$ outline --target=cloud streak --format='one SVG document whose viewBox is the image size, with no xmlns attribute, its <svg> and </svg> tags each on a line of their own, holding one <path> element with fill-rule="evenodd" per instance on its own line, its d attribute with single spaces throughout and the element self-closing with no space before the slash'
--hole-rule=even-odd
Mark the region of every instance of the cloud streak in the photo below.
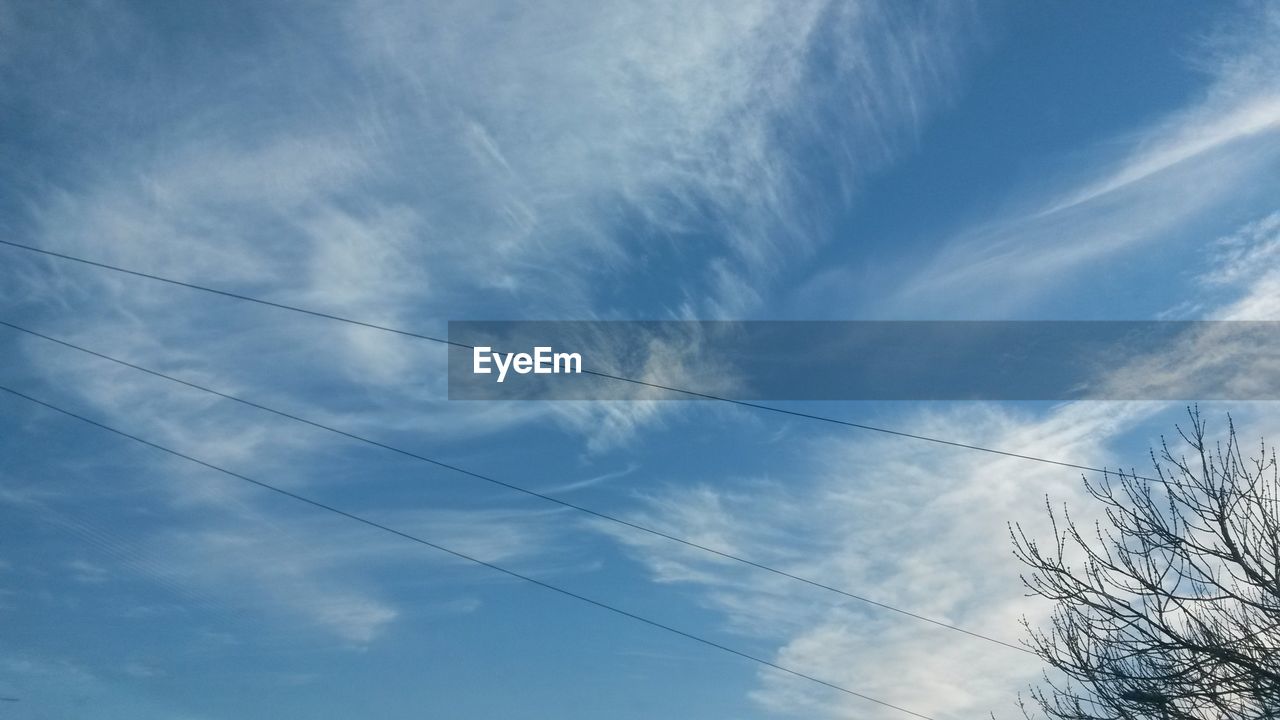
<svg viewBox="0 0 1280 720">
<path fill-rule="evenodd" d="M 1021 616 L 1037 626 L 1047 621 L 1050 608 L 1022 596 L 1018 564 L 1011 558 L 1006 523 L 1017 520 L 1032 535 L 1048 535 L 1043 502 L 1066 503 L 1083 526 L 1091 521 L 1090 506 L 1076 473 L 1052 466 L 884 438 L 838 435 L 810 441 L 795 449 L 794 472 L 769 478 L 708 478 L 700 485 L 676 484 L 644 496 L 632 520 L 992 637 L 1017 641 Z M 700 603 L 721 615 L 729 631 L 776 647 L 775 662 L 938 717 L 1012 712 L 1015 694 L 1040 677 L 1038 663 L 1017 653 L 818 591 L 682 548 L 599 524 L 643 562 L 656 582 L 693 588 Z M 1101 467 L 1133 468 L 1142 456 L 1119 456 L 1124 437 L 1140 432 L 1151 438 L 1169 430 L 1170 404 L 1143 402 L 1075 402 L 1037 413 L 994 405 L 957 404 L 904 412 L 899 424 L 921 434 Z M 1278 224 L 1274 213 L 1247 224 L 1211 246 L 1213 256 L 1197 280 L 1207 291 L 1231 290 L 1231 297 L 1206 297 L 1223 319 L 1274 319 L 1275 273 L 1262 259 L 1275 253 Z M 1160 356 L 1103 371 L 1100 383 L 1161 382 L 1169 372 L 1184 379 L 1228 367 L 1243 383 L 1259 372 L 1274 372 L 1273 363 L 1251 366 L 1237 362 L 1242 350 L 1207 335 Z M 750 697 L 763 709 L 787 717 L 895 717 L 890 713 L 774 673 L 761 672 Z M 1238 421 L 1263 432 L 1274 429 L 1274 413 L 1247 405 L 1234 408 Z"/>
<path fill-rule="evenodd" d="M 1137 249 L 1189 244 L 1186 228 L 1201 229 L 1213 212 L 1263 200 L 1274 187 L 1274 170 L 1280 159 L 1280 58 L 1272 41 L 1280 25 L 1280 6 L 1270 3 L 1251 6 L 1242 19 L 1201 48 L 1200 67 L 1209 78 L 1207 86 L 1194 102 L 1087 154 L 1084 168 L 1067 166 L 1043 176 L 1010 197 L 1014 210 L 955 233 L 930 263 L 900 286 L 892 305 L 900 312 L 950 315 L 948 308 L 962 305 L 974 317 L 1010 314 L 1050 294 L 1088 269 L 1101 270 L 1103 262 L 1114 262 Z"/>
</svg>

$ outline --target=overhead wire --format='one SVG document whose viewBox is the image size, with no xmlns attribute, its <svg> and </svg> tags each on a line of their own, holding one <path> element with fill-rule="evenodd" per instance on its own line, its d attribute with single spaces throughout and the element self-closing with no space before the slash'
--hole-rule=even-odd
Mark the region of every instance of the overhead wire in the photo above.
<svg viewBox="0 0 1280 720">
<path fill-rule="evenodd" d="M 882 602 L 821 582 L 629 520 L 443 461 L 264 405 L 258 402 L 158 371 L 58 338 L 0 319 L 1 326 L 171 382 L 378 448 L 551 503 L 600 519 L 655 536 L 713 555 L 814 587 L 879 608 L 1021 652 L 1035 655 L 1031 650 L 1006 641 Z"/>
<path fill-rule="evenodd" d="M 871 432 L 963 449 L 1097 473 L 1108 473 L 1107 469 L 1076 463 L 898 430 L 738 399 L 583 368 L 581 373 L 701 399 L 713 401 Z M 0 244 L 47 256 L 234 299 L 441 344 L 461 349 L 474 349 L 474 346 L 430 335 L 360 320 L 179 280 L 11 241 L 0 239 Z M 1136 479 L 1151 481 L 1156 479 L 1128 473 Z"/>
<path fill-rule="evenodd" d="M 324 502 L 223 467 L 119 429 L 6 386 L 0 385 L 2 391 L 103 430 L 312 507 L 447 554 L 626 618 L 819 685 L 925 720 L 937 720 L 930 716 L 887 701 L 876 698 L 835 683 L 731 647 L 710 639 L 640 615 L 617 606 L 478 558 Z"/>
</svg>

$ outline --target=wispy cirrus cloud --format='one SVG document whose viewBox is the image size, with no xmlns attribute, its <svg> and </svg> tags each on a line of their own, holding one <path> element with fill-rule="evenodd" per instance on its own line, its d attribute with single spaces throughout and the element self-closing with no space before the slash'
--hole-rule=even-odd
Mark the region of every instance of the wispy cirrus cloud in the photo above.
<svg viewBox="0 0 1280 720">
<path fill-rule="evenodd" d="M 1229 293 L 1233 296 L 1215 316 L 1227 320 L 1280 320 L 1280 219 L 1280 210 L 1243 226 L 1237 231 L 1218 240 L 1211 250 L 1210 269 L 1202 277 L 1202 283 L 1218 293 Z"/>
<path fill-rule="evenodd" d="M 1118 395 L 1133 397 L 1170 388 L 1219 387 L 1228 398 L 1272 398 L 1280 373 L 1280 363 L 1271 347 L 1273 331 L 1270 325 L 1251 321 L 1280 321 L 1280 270 L 1275 260 L 1280 254 L 1280 212 L 1272 212 L 1207 245 L 1205 266 L 1196 279 L 1196 292 L 1176 310 L 1180 314 L 1200 312 L 1215 320 L 1236 321 L 1196 328 L 1172 346 L 1115 369 L 1105 380 Z"/>
<path fill-rule="evenodd" d="M 1137 148 L 1109 175 L 1079 190 L 1041 213 L 1042 216 L 1064 211 L 1121 190 L 1204 154 L 1213 152 L 1235 142 L 1246 141 L 1280 128 L 1280 88 L 1262 87 L 1241 99 L 1236 97 L 1236 88 L 1214 88 L 1210 97 L 1202 104 L 1188 111 L 1178 114 L 1147 132 Z M 1251 77 L 1248 82 L 1257 82 L 1258 77 Z"/>
<path fill-rule="evenodd" d="M 852 188 L 910 144 L 960 72 L 970 11 L 952 3 L 906 9 L 894 3 L 751 2 L 719 7 L 660 1 L 636 5 L 590 2 L 550 5 L 379 2 L 302 9 L 250 5 L 185 21 L 128 2 L 105 2 L 86 8 L 2 5 L 4 101 L 47 123 L 26 127 L 4 174 L 6 229 L 31 243 L 115 264 L 436 334 L 449 317 L 732 316 L 759 307 L 778 268 L 821 243 L 824 207 L 812 205 L 813 159 L 837 156 L 822 178 Z M 443 403 L 444 351 L 365 330 L 338 327 L 89 269 L 16 255 L 0 270 L 5 303 L 39 330 L 172 374 L 365 433 L 440 443 L 480 433 L 492 436 L 548 415 L 598 449 L 616 446 L 663 420 L 657 403 L 588 407 Z M 126 544 L 171 552 L 117 559 L 123 567 L 214 604 L 234 597 L 268 617 L 295 615 L 308 627 L 358 646 L 375 642 L 405 609 L 360 572 L 367 555 L 336 553 L 338 541 L 303 527 L 270 529 L 258 498 L 174 461 L 142 459 L 138 479 L 169 512 L 200 514 L 199 530 L 175 535 L 163 527 L 134 527 Z M 290 488 L 314 490 L 323 484 L 333 440 L 34 340 L 8 338 L 23 373 L 75 409 L 206 460 L 260 472 Z M 549 539 L 457 510 L 491 535 L 487 546 L 437 518 L 431 527 L 485 557 L 511 558 L 501 548 L 546 552 Z M 350 545 L 372 552 L 380 545 L 352 537 Z"/>
<path fill-rule="evenodd" d="M 738 3 L 731 12 L 664 2 L 625 5 L 576 2 L 497 13 L 470 3 L 448 3 L 425 10 L 404 3 L 388 14 L 377 2 L 353 10 L 351 28 L 361 58 L 407 98 L 386 126 L 435 128 L 428 142 L 434 164 L 460 169 L 441 192 L 467 214 L 439 214 L 442 230 L 464 233 L 474 246 L 490 248 L 483 275 L 497 290 L 523 295 L 549 285 L 565 298 L 538 298 L 543 308 L 609 316 L 623 308 L 599 301 L 602 278 L 652 277 L 662 256 L 680 260 L 675 287 L 660 282 L 659 304 L 647 311 L 676 312 L 685 306 L 702 315 L 738 315 L 758 304 L 760 287 L 776 264 L 821 242 L 821 226 L 800 221 L 830 209 L 806 206 L 814 158 L 825 150 L 845 161 L 836 181 L 855 184 L 909 144 L 932 110 L 945 103 L 962 54 L 958 37 L 973 22 L 963 6 L 930 6 L 912 12 L 884 3 Z M 555 253 L 554 267 L 536 259 Z"/>
<path fill-rule="evenodd" d="M 1137 249 L 1190 241 L 1185 234 L 1190 226 L 1200 231 L 1212 212 L 1230 208 L 1235 216 L 1268 201 L 1280 156 L 1280 58 L 1273 41 L 1280 24 L 1280 7 L 1271 2 L 1247 6 L 1235 21 L 1202 45 L 1194 62 L 1209 80 L 1197 99 L 1162 118 L 1084 154 L 1084 163 L 1066 165 L 1035 179 L 1012 196 L 1011 210 L 954 234 L 925 268 L 908 279 L 896 293 L 894 308 L 946 314 L 946 308 L 962 304 L 972 314 L 1006 314 L 1059 288 L 1087 268 L 1098 268 Z"/>
<path fill-rule="evenodd" d="M 1067 504 L 1078 523 L 1089 524 L 1092 510 L 1076 470 L 891 438 L 838 434 L 800 444 L 793 472 L 766 478 L 707 478 L 704 483 L 675 485 L 644 495 L 633 519 L 681 537 L 1005 641 L 1017 642 L 1023 616 L 1034 626 L 1047 622 L 1050 605 L 1023 597 L 1019 564 L 1011 557 L 1006 523 L 1018 521 L 1031 535 L 1048 536 L 1044 499 Z M 1025 655 L 652 538 L 598 525 L 644 561 L 655 582 L 693 587 L 700 602 L 720 614 L 728 630 L 771 645 L 780 664 L 937 717 L 1014 712 L 1015 695 L 1040 678 L 1040 663 Z M 895 424 L 920 434 L 1085 465 L 1148 472 L 1145 450 L 1182 419 L 1179 404 L 1148 402 L 1074 402 L 1037 412 L 989 404 L 959 404 L 904 412 Z M 1196 279 L 1205 292 L 1199 306 L 1212 317 L 1240 320 L 1275 319 L 1276 272 L 1264 259 L 1275 253 L 1278 223 L 1273 212 L 1208 245 L 1208 260 Z M 1098 383 L 1127 387 L 1166 382 L 1182 383 L 1207 372 L 1230 374 L 1224 382 L 1238 386 L 1275 377 L 1280 369 L 1269 356 L 1243 363 L 1251 355 L 1210 330 L 1158 355 L 1102 370 Z M 785 717 L 896 717 L 896 713 L 766 670 L 750 695 L 760 706 Z M 1253 436 L 1275 437 L 1278 417 L 1265 403 L 1205 404 L 1203 410 L 1218 433 L 1226 410 Z M 1125 437 L 1142 436 L 1135 451 Z"/>
<path fill-rule="evenodd" d="M 0 669 L 6 677 L 0 691 L 6 697 L 17 698 L 12 702 L 6 702 L 6 710 L 18 717 L 39 717 L 43 715 L 74 715 L 82 712 L 86 704 L 92 704 L 100 718 L 123 718 L 145 716 L 163 716 L 183 720 L 199 720 L 210 716 L 203 714 L 193 714 L 159 698 L 121 688 L 114 678 L 69 659 L 36 657 L 4 650 L 0 655 Z M 126 673 L 135 675 L 146 667 L 138 663 L 128 663 L 120 669 Z"/>
<path fill-rule="evenodd" d="M 587 316 L 634 313 L 712 316 L 750 313 L 778 267 L 822 242 L 823 207 L 812 205 L 812 182 L 855 183 L 905 149 L 936 107 L 946 103 L 964 55 L 963 34 L 975 21 L 964 5 L 940 5 L 908 10 L 892 4 L 752 3 L 718 10 L 657 1 L 639 6 L 586 3 L 502 11 L 482 4 L 369 3 L 311 13 L 256 9 L 241 20 L 261 33 L 261 45 L 210 35 L 242 76 L 214 73 L 216 54 L 194 53 L 186 66 L 163 61 L 178 48 L 152 41 L 159 19 L 113 2 L 60 24 L 30 9 L 14 14 L 14 30 L 25 39 L 10 59 L 12 100 L 51 113 L 61 103 L 68 137 L 109 133 L 114 149 L 82 154 L 74 182 L 53 172 L 12 177 L 28 208 L 18 225 L 30 240 L 93 258 L 433 333 L 456 315 Z M 272 386 L 297 395 L 298 377 L 352 387 L 389 427 L 501 429 L 555 409 L 519 409 L 497 424 L 488 407 L 449 407 L 447 421 L 434 401 L 443 396 L 443 351 L 371 332 L 305 322 L 130 279 L 21 258 L 14 264 L 15 300 L 80 318 L 47 324 L 76 338 L 111 337 L 113 349 L 144 365 L 165 364 L 182 347 L 188 369 L 262 395 Z M 595 446 L 612 446 L 660 418 L 653 406 L 583 418 L 577 409 L 558 417 L 566 427 L 593 434 Z M 150 84 L 120 78 L 88 87 L 76 68 L 115 60 L 146 70 Z M 64 42 L 68 53 L 48 60 L 37 83 L 26 62 L 54 42 Z M 808 177 L 822 152 L 840 159 L 824 178 Z M 292 373 L 260 373 L 261 356 Z M 157 117 L 138 118 L 137 105 L 164 109 Z M 201 95 L 187 91 L 191 75 L 200 77 Z"/>
<path fill-rule="evenodd" d="M 1023 598 L 1016 564 L 1010 556 L 1006 523 L 1014 518 L 1037 530 L 1046 494 L 1080 506 L 1079 473 L 1063 468 L 887 438 L 830 435 L 795 449 L 802 462 L 789 476 L 724 483 L 723 477 L 694 488 L 673 488 L 652 496 L 634 518 L 675 534 L 859 594 L 1016 644 L 1019 616 L 1042 620 L 1048 610 Z M 1038 663 L 1020 653 L 666 543 L 602 527 L 630 547 L 649 567 L 656 581 L 697 587 L 701 603 L 721 613 L 730 631 L 775 645 L 777 663 L 937 717 L 961 717 L 1009 708 L 1015 693 L 1039 675 Z M 984 405 L 908 414 L 915 432 L 1100 466 L 1117 465 L 1110 440 L 1161 409 L 1156 403 L 1104 404 L 1077 403 L 1040 416 Z M 762 707 L 788 717 L 897 717 L 896 713 L 780 674 L 762 671 L 752 697 Z"/>
<path fill-rule="evenodd" d="M 437 332 L 449 316 L 739 315 L 758 307 L 777 267 L 821 243 L 824 208 L 811 205 L 813 182 L 855 184 L 908 147 L 935 107 L 946 104 L 964 55 L 962 35 L 975 21 L 966 6 L 940 5 L 907 10 L 890 3 L 841 4 L 815 1 L 781 7 L 764 1 L 735 5 L 732 11 L 657 1 L 639 6 L 587 3 L 502 10 L 481 4 L 373 2 L 306 13 L 261 9 L 246 13 L 242 23 L 261 32 L 262 44 L 207 35 L 240 76 L 215 73 L 214 56 L 195 52 L 185 67 L 164 61 L 178 47 L 142 41 L 162 33 L 159 18 L 113 2 L 60 24 L 31 9 L 13 15 L 15 32 L 25 38 L 10 61 L 12 100 L 52 114 L 60 102 L 69 133 L 110 135 L 110 150 L 91 144 L 79 155 L 73 180 L 54 171 L 13 177 L 28 210 L 17 225 L 35 242 L 100 259 L 394 325 Z M 128 327 L 115 335 L 142 365 L 163 360 L 173 347 L 244 375 L 234 349 L 295 369 L 293 374 L 371 387 L 385 422 L 397 426 L 392 397 L 416 406 L 412 416 L 430 426 L 442 388 L 443 351 L 361 330 L 320 326 L 140 282 L 20 258 L 12 269 L 22 301 L 59 304 L 97 327 Z M 129 66 L 145 68 L 151 81 L 85 85 L 76 68 L 126 58 Z M 37 79 L 24 61 L 58 40 L 68 45 L 64 58 L 51 58 Z M 650 413 L 602 420 L 616 438 L 657 419 Z M 809 177 L 815 157 L 839 157 L 823 178 Z M 235 345 L 210 341 L 210 326 L 236 335 Z M 190 73 L 199 74 L 200 94 L 189 92 Z M 257 330 L 235 319 L 271 323 Z M 450 416 L 484 409 L 450 407 Z M 138 108 L 164 108 L 144 118 Z"/>
</svg>

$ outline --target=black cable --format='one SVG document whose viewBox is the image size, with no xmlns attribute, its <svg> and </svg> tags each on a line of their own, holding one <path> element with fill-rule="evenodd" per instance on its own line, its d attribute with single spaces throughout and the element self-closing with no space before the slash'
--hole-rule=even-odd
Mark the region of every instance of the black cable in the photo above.
<svg viewBox="0 0 1280 720">
<path fill-rule="evenodd" d="M 1022 652 L 1034 655 L 1029 649 L 855 594 L 818 581 L 813 580 L 630 521 L 457 466 L 279 410 L 230 394 L 172 376 L 26 328 L 1 319 L 0 325 L 126 367 L 294 421 L 333 433 L 382 449 L 571 509 L 598 518 L 634 529 L 752 567 L 784 577 L 880 608 Z"/>
<path fill-rule="evenodd" d="M 1093 472 L 1106 473 L 1106 469 L 991 448 L 838 419 L 664 385 L 582 368 L 582 373 L 707 400 L 717 401 L 800 418 L 954 447 Z M 6 240 L 0 239 L 1 244 L 45 255 L 161 282 L 290 311 L 466 349 L 474 349 L 474 346 L 441 338 L 262 299 L 102 263 Z M 1154 478 L 1132 475 L 1137 479 L 1154 481 Z"/>
<path fill-rule="evenodd" d="M 926 720 L 936 720 L 929 716 L 852 690 L 832 682 L 826 681 L 787 667 L 625 610 L 615 606 L 448 548 L 422 538 L 299 494 L 224 468 L 120 430 L 10 388 L 0 384 L 0 390 L 114 434 L 311 506 L 482 566 L 512 577 L 625 617 L 751 661 L 859 698 Z"/>
</svg>

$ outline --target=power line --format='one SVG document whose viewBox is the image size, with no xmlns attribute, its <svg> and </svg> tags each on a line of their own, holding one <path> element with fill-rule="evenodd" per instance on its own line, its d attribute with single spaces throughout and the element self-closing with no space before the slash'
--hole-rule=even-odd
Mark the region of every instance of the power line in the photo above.
<svg viewBox="0 0 1280 720">
<path fill-rule="evenodd" d="M 858 692 L 832 682 L 827 681 L 694 634 L 518 572 L 477 558 L 356 514 L 211 463 L 129 433 L 5 386 L 0 385 L 0 390 L 114 434 L 291 499 L 453 556 L 627 618 L 820 685 L 926 720 L 936 720 L 929 716 Z"/>
<path fill-rule="evenodd" d="M 672 541 L 723 558 L 834 593 L 854 600 L 1025 653 L 1035 655 L 1030 649 L 878 601 L 814 580 L 634 522 L 461 467 L 283 411 L 234 395 L 157 371 L 57 338 L 0 319 L 0 325 L 95 357 L 284 418 L 329 432 L 457 473 L 568 508 L 601 519 Z"/>
<path fill-rule="evenodd" d="M 679 394 L 700 399 L 711 400 L 804 419 L 948 446 L 1097 473 L 1108 473 L 1107 469 L 1008 451 L 844 420 L 701 392 L 585 369 L 581 373 Z M 475 349 L 471 345 L 410 331 L 281 303 L 125 268 L 6 240 L 0 239 L 0 244 L 86 265 L 235 299 L 437 343 L 464 349 Z M 1136 479 L 1151 481 L 1156 479 L 1130 474 Z"/>
</svg>

